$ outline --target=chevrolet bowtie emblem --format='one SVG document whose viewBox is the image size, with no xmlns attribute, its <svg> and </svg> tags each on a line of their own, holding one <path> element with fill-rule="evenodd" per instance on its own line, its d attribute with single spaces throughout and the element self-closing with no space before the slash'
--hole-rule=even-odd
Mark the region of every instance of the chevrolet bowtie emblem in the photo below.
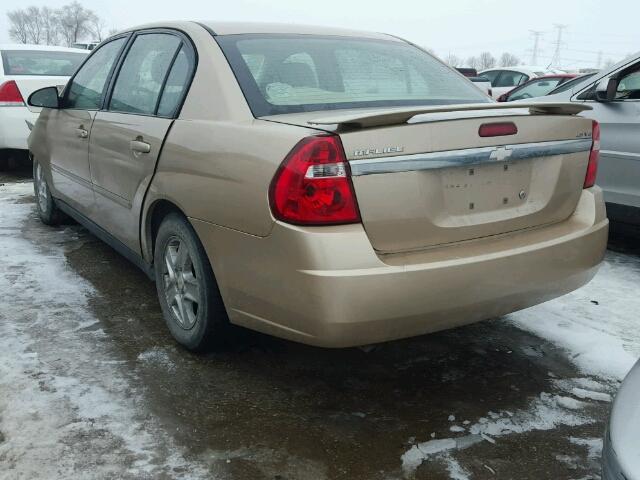
<svg viewBox="0 0 640 480">
<path fill-rule="evenodd" d="M 497 161 L 503 161 L 511 157 L 513 151 L 509 149 L 506 147 L 498 147 L 490 154 L 490 158 Z"/>
</svg>

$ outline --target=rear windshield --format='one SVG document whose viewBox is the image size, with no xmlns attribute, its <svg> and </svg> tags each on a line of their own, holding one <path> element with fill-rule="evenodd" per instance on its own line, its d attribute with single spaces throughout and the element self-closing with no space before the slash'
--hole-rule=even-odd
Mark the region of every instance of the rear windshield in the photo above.
<svg viewBox="0 0 640 480">
<path fill-rule="evenodd" d="M 555 89 L 548 93 L 548 95 L 552 95 L 570 90 L 575 86 L 591 77 L 595 75 L 595 71 L 594 73 L 589 73 L 565 82 Z"/>
<path fill-rule="evenodd" d="M 82 53 L 55 51 L 21 50 L 5 50 L 1 52 L 4 71 L 4 75 L 23 75 L 46 76 L 71 76 L 79 65 L 87 56 Z"/>
<path fill-rule="evenodd" d="M 253 113 L 256 117 L 275 114 L 365 107 L 419 105 L 436 105 L 462 103 L 482 103 L 490 101 L 481 91 L 458 74 L 422 50 L 404 42 L 332 36 L 292 35 L 230 35 L 216 37 L 230 64 Z"/>
</svg>

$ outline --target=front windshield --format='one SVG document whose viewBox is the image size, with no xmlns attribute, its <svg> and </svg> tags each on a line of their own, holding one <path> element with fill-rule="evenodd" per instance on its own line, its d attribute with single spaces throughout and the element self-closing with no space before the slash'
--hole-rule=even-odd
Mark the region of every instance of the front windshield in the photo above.
<svg viewBox="0 0 640 480">
<path fill-rule="evenodd" d="M 479 89 L 429 54 L 405 42 L 332 36 L 266 34 L 262 35 L 233 35 L 216 37 L 232 68 L 255 116 L 311 111 L 366 107 L 418 105 L 436 105 L 460 103 L 484 103 L 490 101 Z"/>
</svg>

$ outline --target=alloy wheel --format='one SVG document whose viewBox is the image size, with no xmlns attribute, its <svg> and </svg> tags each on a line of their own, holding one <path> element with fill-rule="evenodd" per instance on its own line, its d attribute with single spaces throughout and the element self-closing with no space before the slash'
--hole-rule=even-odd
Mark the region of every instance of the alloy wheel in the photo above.
<svg viewBox="0 0 640 480">
<path fill-rule="evenodd" d="M 186 330 L 192 329 L 196 322 L 199 307 L 201 303 L 199 281 L 196 275 L 191 253 L 186 242 L 176 237 L 172 237 L 167 243 L 164 253 L 163 272 L 163 287 L 167 303 L 173 315 L 180 327 Z"/>
</svg>

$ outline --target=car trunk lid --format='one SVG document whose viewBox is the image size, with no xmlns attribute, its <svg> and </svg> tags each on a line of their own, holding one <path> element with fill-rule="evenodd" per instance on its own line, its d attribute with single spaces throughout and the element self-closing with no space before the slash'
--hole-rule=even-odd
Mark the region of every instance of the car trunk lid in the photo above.
<svg viewBox="0 0 640 480">
<path fill-rule="evenodd" d="M 415 250 L 507 233 L 562 221 L 573 214 L 581 194 L 591 146 L 591 121 L 566 114 L 578 112 L 581 106 L 558 104 L 515 111 L 513 106 L 493 108 L 494 103 L 480 108 L 464 105 L 419 109 L 392 109 L 364 112 L 342 112 L 334 114 L 297 115 L 296 124 L 329 129 L 339 134 L 351 167 L 353 183 L 364 227 L 374 248 L 383 254 Z M 481 137 L 478 132 L 483 124 L 512 123 L 518 132 L 509 136 Z"/>
</svg>

